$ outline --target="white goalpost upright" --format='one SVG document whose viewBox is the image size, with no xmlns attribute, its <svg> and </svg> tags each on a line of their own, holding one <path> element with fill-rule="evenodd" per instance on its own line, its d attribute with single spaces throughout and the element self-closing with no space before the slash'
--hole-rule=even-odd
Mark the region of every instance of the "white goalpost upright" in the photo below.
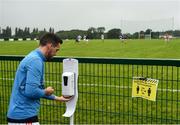
<svg viewBox="0 0 180 125">
<path fill-rule="evenodd" d="M 174 30 L 174 17 L 169 18 L 158 19 L 150 20 L 123 20 L 121 19 L 120 23 L 120 27 L 123 33 L 124 32 L 129 33 L 133 33 L 138 32 L 139 34 L 139 38 L 140 38 L 142 34 L 140 34 L 141 31 L 145 31 L 144 32 L 148 29 L 151 29 L 150 33 L 146 34 L 144 34 L 144 38 L 151 39 L 152 35 L 151 31 L 157 31 L 161 32 L 170 30 Z"/>
</svg>

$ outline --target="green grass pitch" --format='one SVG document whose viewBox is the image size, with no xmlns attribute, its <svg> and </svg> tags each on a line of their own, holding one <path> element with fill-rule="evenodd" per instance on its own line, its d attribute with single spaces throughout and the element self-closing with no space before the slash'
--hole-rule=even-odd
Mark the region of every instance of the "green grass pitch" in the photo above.
<svg viewBox="0 0 180 125">
<path fill-rule="evenodd" d="M 127 39 L 125 43 L 123 43 L 119 40 L 106 40 L 103 42 L 100 40 L 90 40 L 87 44 L 84 40 L 79 43 L 75 43 L 75 40 L 64 41 L 63 46 L 62 44 L 61 49 L 58 53 L 57 56 L 76 57 L 104 57 L 125 58 L 170 58 L 179 59 L 180 57 L 180 39 L 174 39 L 176 40 L 172 40 L 168 43 L 163 40 L 128 40 Z M 0 55 L 25 55 L 27 54 L 38 46 L 38 42 L 36 41 L 16 41 L 14 42 L 0 42 L 0 47 L 1 47 L 0 51 Z"/>
</svg>

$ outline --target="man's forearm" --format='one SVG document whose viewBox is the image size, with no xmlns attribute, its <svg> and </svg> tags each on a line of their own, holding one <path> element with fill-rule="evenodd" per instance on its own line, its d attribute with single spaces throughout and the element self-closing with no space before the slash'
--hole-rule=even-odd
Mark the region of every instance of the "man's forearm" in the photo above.
<svg viewBox="0 0 180 125">
<path fill-rule="evenodd" d="M 25 90 L 24 95 L 30 98 L 37 99 L 41 98 L 45 96 L 46 96 L 45 90 L 43 89 L 41 89 L 38 87 L 36 85 L 27 83 L 25 87 Z"/>
</svg>

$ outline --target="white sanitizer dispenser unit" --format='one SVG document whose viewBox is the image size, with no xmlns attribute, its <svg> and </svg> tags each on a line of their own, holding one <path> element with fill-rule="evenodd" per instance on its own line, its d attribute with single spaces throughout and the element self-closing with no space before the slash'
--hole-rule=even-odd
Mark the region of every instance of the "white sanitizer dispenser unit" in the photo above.
<svg viewBox="0 0 180 125">
<path fill-rule="evenodd" d="M 72 72 L 64 72 L 62 75 L 62 95 L 65 97 L 74 96 L 74 91 L 75 93 L 74 86 L 74 81 L 75 83 L 74 75 L 76 75 Z"/>
<path fill-rule="evenodd" d="M 62 95 L 65 97 L 71 97 L 72 99 L 70 101 L 66 102 L 66 112 L 62 115 L 65 117 L 69 117 L 70 119 L 70 124 L 72 125 L 74 122 L 74 115 L 75 111 L 78 98 L 78 60 L 69 58 L 70 59 L 64 59 L 63 62 L 63 66 L 62 83 Z"/>
</svg>

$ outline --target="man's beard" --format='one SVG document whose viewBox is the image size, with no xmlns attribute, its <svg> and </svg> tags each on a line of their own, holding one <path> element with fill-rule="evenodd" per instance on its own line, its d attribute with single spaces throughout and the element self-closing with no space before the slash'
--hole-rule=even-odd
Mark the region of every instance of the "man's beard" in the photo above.
<svg viewBox="0 0 180 125">
<path fill-rule="evenodd" d="M 49 53 L 48 53 L 46 57 L 46 60 L 49 61 L 54 57 Z"/>
<path fill-rule="evenodd" d="M 46 57 L 46 60 L 49 61 L 54 57 Z"/>
</svg>

